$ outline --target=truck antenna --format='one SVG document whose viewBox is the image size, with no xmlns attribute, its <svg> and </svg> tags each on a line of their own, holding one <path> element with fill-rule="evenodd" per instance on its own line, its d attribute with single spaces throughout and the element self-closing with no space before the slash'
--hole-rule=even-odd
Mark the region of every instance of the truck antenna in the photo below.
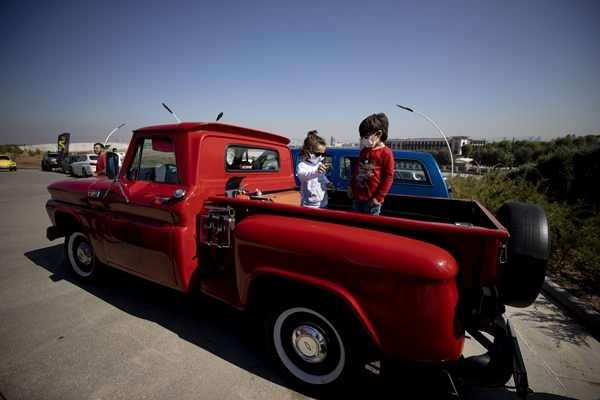
<svg viewBox="0 0 600 400">
<path fill-rule="evenodd" d="M 177 115 L 163 102 L 162 105 L 169 113 L 173 115 L 173 116 L 177 122 L 177 123 L 181 123 L 181 121 Z"/>
<path fill-rule="evenodd" d="M 220 112 L 217 116 L 216 121 L 219 121 L 223 116 L 223 112 Z"/>
<path fill-rule="evenodd" d="M 123 123 L 122 123 L 109 132 L 104 142 L 104 145 L 105 147 L 108 142 L 109 138 L 117 131 L 121 128 L 127 124 Z"/>
</svg>

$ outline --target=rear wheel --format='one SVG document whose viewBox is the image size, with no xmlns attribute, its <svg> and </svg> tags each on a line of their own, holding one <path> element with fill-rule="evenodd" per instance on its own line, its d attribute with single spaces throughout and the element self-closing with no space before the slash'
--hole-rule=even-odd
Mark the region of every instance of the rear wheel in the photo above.
<svg viewBox="0 0 600 400">
<path fill-rule="evenodd" d="M 347 324 L 340 315 L 344 313 L 335 312 L 331 309 L 325 309 L 309 305 L 293 304 L 281 308 L 269 314 L 266 323 L 266 340 L 270 351 L 281 368 L 288 376 L 301 385 L 311 388 L 326 388 L 336 387 L 359 368 L 352 354 L 354 341 Z"/>
<path fill-rule="evenodd" d="M 85 280 L 91 280 L 95 279 L 98 273 L 98 264 L 91 244 L 87 236 L 83 232 L 75 231 L 68 234 L 65 240 L 65 256 L 66 260 L 74 274 L 79 278 Z"/>
<path fill-rule="evenodd" d="M 519 307 L 526 307 L 533 303 L 540 292 L 546 273 L 546 267 L 550 254 L 550 243 L 548 223 L 544 210 L 537 205 L 517 202 L 507 202 L 499 210 L 497 214 L 498 220 L 506 227 L 510 234 L 510 238 L 507 247 L 507 262 L 502 266 L 499 289 L 504 304 Z"/>
</svg>

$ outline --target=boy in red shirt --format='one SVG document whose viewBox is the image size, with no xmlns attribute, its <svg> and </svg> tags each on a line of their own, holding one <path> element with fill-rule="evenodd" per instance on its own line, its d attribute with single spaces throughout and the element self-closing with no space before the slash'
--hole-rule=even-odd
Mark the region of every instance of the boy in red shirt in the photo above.
<svg viewBox="0 0 600 400">
<path fill-rule="evenodd" d="M 354 168 L 351 182 L 350 193 L 353 200 L 353 210 L 359 212 L 379 215 L 385 198 L 393 182 L 394 172 L 394 158 L 391 149 L 385 145 L 388 135 L 389 120 L 384 113 L 369 115 L 359 124 L 359 132 L 361 139 L 361 152 Z"/>
</svg>

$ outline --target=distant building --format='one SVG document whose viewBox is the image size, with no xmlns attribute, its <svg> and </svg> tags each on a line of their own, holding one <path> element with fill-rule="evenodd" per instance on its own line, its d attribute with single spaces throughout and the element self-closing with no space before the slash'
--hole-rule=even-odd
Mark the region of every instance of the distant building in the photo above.
<svg viewBox="0 0 600 400">
<path fill-rule="evenodd" d="M 390 148 L 394 150 L 430 151 L 438 151 L 448 149 L 445 140 L 441 137 L 438 138 L 417 138 L 395 139 L 390 139 L 386 142 Z M 467 136 L 455 136 L 447 138 L 453 154 L 462 155 L 462 146 L 469 144 L 475 147 L 484 146 L 486 141 L 483 139 L 472 139 Z"/>
</svg>

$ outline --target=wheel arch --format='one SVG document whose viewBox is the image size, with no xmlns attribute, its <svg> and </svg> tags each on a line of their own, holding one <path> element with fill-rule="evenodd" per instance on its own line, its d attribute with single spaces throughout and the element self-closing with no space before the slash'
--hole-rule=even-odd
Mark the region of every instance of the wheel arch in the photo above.
<svg viewBox="0 0 600 400">
<path fill-rule="evenodd" d="M 245 298 L 246 308 L 253 313 L 271 306 L 278 300 L 283 303 L 287 299 L 296 296 L 309 296 L 330 303 L 338 309 L 344 311 L 354 324 L 364 332 L 374 349 L 378 350 L 382 348 L 380 338 L 373 324 L 358 300 L 345 288 L 322 279 L 281 270 L 269 268 L 256 273 L 250 280 Z"/>
<path fill-rule="evenodd" d="M 74 231 L 78 229 L 83 229 L 83 225 L 77 216 L 71 213 L 63 211 L 56 211 L 54 217 L 55 225 L 60 233 L 65 236 L 69 233 Z"/>
</svg>

